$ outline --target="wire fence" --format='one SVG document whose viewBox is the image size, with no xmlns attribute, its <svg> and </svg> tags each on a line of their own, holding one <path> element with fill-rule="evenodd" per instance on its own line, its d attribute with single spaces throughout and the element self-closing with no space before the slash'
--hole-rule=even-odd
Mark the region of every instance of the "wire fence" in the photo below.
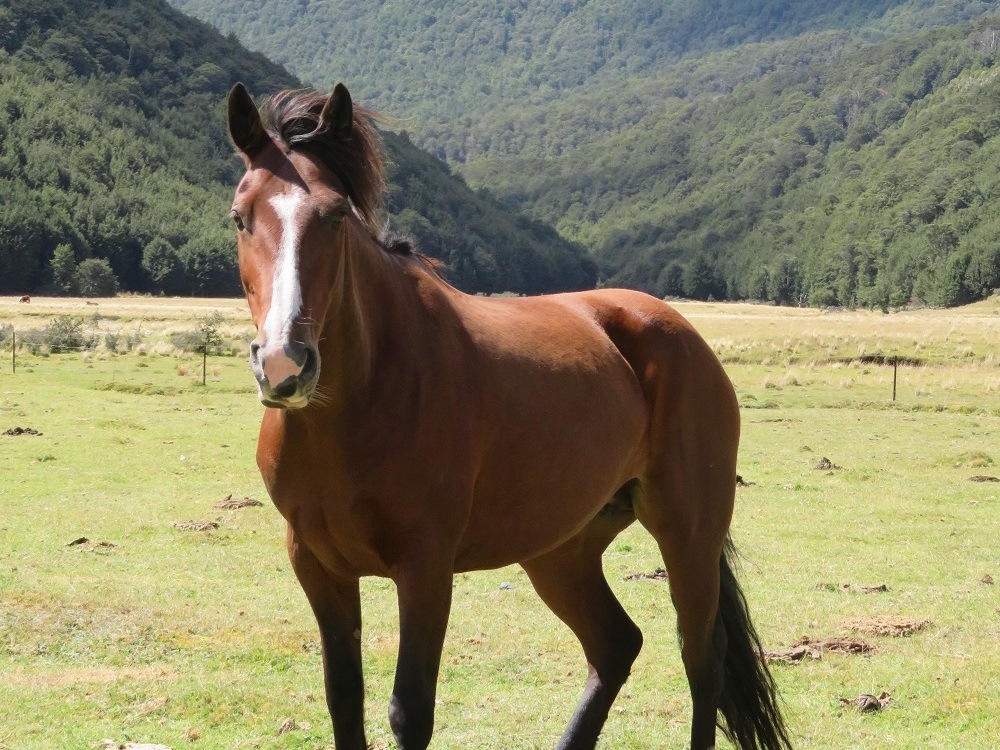
<svg viewBox="0 0 1000 750">
<path fill-rule="evenodd" d="M 11 323 L 0 327 L 0 351 L 9 350 L 9 358 L 3 357 L 10 365 L 11 374 L 17 374 L 19 350 L 33 356 L 54 354 L 87 353 L 99 351 L 103 345 L 105 351 L 116 355 L 129 353 L 143 343 L 147 335 L 141 331 L 141 326 L 131 333 L 116 331 L 86 330 L 77 318 L 71 321 L 56 319 L 43 329 L 25 329 L 19 332 Z M 226 352 L 226 342 L 219 332 L 217 320 L 208 319 L 196 330 L 185 331 L 175 335 L 174 348 L 190 354 L 201 354 L 202 364 L 201 382 L 204 386 L 207 382 L 209 354 L 221 356 L 234 353 L 231 346 Z M 0 372 L 6 369 L 0 364 Z"/>
</svg>

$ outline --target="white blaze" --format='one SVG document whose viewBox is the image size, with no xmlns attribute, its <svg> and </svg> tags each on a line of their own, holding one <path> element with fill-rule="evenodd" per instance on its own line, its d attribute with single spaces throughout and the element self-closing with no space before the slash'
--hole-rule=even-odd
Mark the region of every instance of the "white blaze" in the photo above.
<svg viewBox="0 0 1000 750">
<path fill-rule="evenodd" d="M 301 231 L 300 215 L 306 194 L 301 188 L 292 187 L 288 192 L 274 196 L 269 201 L 281 221 L 280 236 L 274 268 L 270 305 L 263 327 L 263 368 L 268 381 L 274 386 L 301 372 L 301 367 L 285 354 L 284 347 L 290 338 L 292 326 L 301 309 L 302 299 L 298 263 L 298 247 Z"/>
<path fill-rule="evenodd" d="M 286 340 L 295 317 L 299 314 L 302 302 L 301 289 L 298 273 L 298 245 L 300 237 L 300 224 L 298 216 L 306 195 L 300 188 L 293 188 L 288 192 L 274 196 L 269 201 L 281 221 L 281 235 L 274 270 L 270 306 L 264 325 L 266 347 L 282 346 Z"/>
</svg>

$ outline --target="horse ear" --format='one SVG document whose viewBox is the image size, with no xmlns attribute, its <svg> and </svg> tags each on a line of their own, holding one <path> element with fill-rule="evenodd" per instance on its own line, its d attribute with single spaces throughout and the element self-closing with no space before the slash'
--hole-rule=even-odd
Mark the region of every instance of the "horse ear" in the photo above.
<svg viewBox="0 0 1000 750">
<path fill-rule="evenodd" d="M 268 139 L 261 120 L 259 112 L 251 97 L 242 83 L 236 83 L 232 88 L 228 97 L 228 128 L 230 136 L 235 146 L 248 157 L 253 157 L 265 144 Z"/>
<path fill-rule="evenodd" d="M 327 126 L 330 132 L 336 137 L 342 140 L 348 140 L 352 134 L 353 122 L 353 105 L 349 91 L 342 83 L 338 83 L 323 108 L 321 115 L 321 119 Z"/>
</svg>

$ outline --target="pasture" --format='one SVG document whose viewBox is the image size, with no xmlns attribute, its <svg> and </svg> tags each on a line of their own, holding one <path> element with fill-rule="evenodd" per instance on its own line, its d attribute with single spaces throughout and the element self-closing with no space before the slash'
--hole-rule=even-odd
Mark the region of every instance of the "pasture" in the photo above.
<svg viewBox="0 0 1000 750">
<path fill-rule="evenodd" d="M 0 749 L 99 748 L 105 738 L 195 748 L 332 748 L 314 621 L 285 556 L 283 522 L 266 498 L 253 460 L 261 408 L 243 356 L 209 357 L 206 385 L 201 384 L 201 356 L 171 347 L 170 334 L 197 328 L 199 319 L 218 310 L 221 332 L 237 350 L 248 340 L 249 316 L 242 301 L 121 298 L 92 305 L 74 299 L 0 299 L 0 328 L 38 329 L 57 315 L 82 315 L 91 334 L 142 332 L 130 352 L 19 353 L 13 374 L 9 346 L 0 350 L 0 725 Z M 734 539 L 744 558 L 741 578 L 765 647 L 780 651 L 804 637 L 859 639 L 875 649 L 865 655 L 823 651 L 821 658 L 773 663 L 795 747 L 992 748 L 1000 734 L 1000 594 L 1000 483 L 971 479 L 1000 476 L 1000 297 L 964 308 L 896 313 L 804 310 L 730 304 L 677 304 L 724 359 L 744 410 Z M 575 639 L 538 600 L 519 568 L 456 576 L 453 609 L 441 672 L 433 748 L 552 748 L 578 699 L 586 668 Z M 667 584 L 651 575 L 662 563 L 650 538 L 636 525 L 617 538 L 604 557 L 608 580 L 646 636 L 645 646 L 607 724 L 601 748 L 684 748 L 689 708 Z M 362 586 L 368 735 L 375 748 L 393 748 L 386 715 L 397 644 L 394 590 L 390 582 L 370 578 Z M 901 638 L 854 631 L 851 625 L 881 617 L 910 618 L 923 627 Z M 880 712 L 862 713 L 839 699 L 884 692 L 892 698 Z M 264 505 L 232 509 L 214 507 L 226 497 L 259 499 Z M 892 403 L 893 356 L 903 358 Z M 886 587 L 870 594 L 843 585 Z"/>
</svg>

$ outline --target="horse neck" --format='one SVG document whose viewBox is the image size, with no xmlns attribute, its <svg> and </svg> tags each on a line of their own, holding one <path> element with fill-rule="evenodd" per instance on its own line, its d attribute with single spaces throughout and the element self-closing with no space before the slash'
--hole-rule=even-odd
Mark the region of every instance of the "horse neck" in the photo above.
<svg viewBox="0 0 1000 750">
<path fill-rule="evenodd" d="M 321 372 L 330 379 L 320 384 L 335 399 L 355 400 L 360 395 L 363 399 L 373 392 L 373 380 L 378 373 L 379 363 L 392 350 L 391 366 L 396 372 L 405 368 L 406 339 L 414 335 L 419 324 L 419 306 L 410 281 L 399 266 L 401 260 L 388 255 L 363 227 L 349 221 L 341 235 L 341 247 L 337 248 L 339 266 L 335 285 L 336 291 L 328 313 L 320 346 Z"/>
</svg>

